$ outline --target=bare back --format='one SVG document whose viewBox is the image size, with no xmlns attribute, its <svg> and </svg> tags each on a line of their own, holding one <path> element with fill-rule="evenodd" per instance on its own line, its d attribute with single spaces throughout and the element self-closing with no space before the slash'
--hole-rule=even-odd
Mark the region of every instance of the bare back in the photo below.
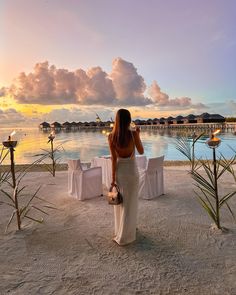
<svg viewBox="0 0 236 295">
<path fill-rule="evenodd" d="M 109 136 L 109 142 L 111 151 L 114 156 L 114 152 L 118 158 L 127 158 L 132 156 L 135 152 L 135 147 L 140 154 L 143 154 L 143 147 L 139 137 L 139 135 L 137 131 L 130 131 L 133 133 L 130 133 L 130 139 L 127 146 L 122 148 L 113 145 L 111 136 Z"/>
</svg>

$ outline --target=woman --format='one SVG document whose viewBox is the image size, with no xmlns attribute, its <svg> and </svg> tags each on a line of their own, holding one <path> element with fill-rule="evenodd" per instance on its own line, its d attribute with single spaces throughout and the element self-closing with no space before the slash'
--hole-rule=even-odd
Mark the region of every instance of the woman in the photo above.
<svg viewBox="0 0 236 295">
<path fill-rule="evenodd" d="M 108 138 L 112 159 L 112 181 L 111 186 L 118 185 L 123 197 L 123 203 L 119 205 L 114 205 L 115 225 L 115 236 L 112 240 L 121 245 L 125 245 L 133 242 L 136 238 L 137 209 L 138 195 L 138 173 L 135 158 L 135 147 L 140 154 L 145 153 L 139 136 L 140 130 L 137 126 L 135 131 L 130 131 L 131 116 L 129 111 L 125 109 L 121 109 L 117 112 L 113 130 Z"/>
</svg>

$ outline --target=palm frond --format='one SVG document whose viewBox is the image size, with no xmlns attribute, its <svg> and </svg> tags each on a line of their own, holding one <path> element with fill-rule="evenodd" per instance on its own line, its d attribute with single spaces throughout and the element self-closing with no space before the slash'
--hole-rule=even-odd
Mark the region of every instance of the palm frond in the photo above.
<svg viewBox="0 0 236 295">
<path fill-rule="evenodd" d="M 216 224 L 217 219 L 216 221 L 216 217 L 214 213 L 205 201 L 200 195 L 197 195 L 203 208 L 205 209 L 208 214 L 213 220 Z"/>
<path fill-rule="evenodd" d="M 187 157 L 190 162 L 192 159 L 191 153 L 191 149 L 190 144 L 187 138 L 183 137 L 181 137 L 176 140 L 176 149 L 180 152 L 186 157 Z"/>
<path fill-rule="evenodd" d="M 226 202 L 236 194 L 236 191 L 232 191 L 234 192 L 231 192 L 227 194 L 223 197 L 221 198 L 219 202 L 219 206 L 222 207 L 224 204 Z"/>
<path fill-rule="evenodd" d="M 40 219 L 40 220 L 27 215 L 24 216 L 24 217 L 34 221 L 38 223 L 43 223 L 43 218 Z"/>
<path fill-rule="evenodd" d="M 7 232 L 8 228 L 10 225 L 12 221 L 15 214 L 16 214 L 16 210 L 15 209 L 12 213 L 8 222 L 5 229 L 5 234 Z"/>
<path fill-rule="evenodd" d="M 234 220 L 235 221 L 236 221 L 235 216 L 232 210 L 227 202 L 225 202 L 226 205 Z"/>
</svg>

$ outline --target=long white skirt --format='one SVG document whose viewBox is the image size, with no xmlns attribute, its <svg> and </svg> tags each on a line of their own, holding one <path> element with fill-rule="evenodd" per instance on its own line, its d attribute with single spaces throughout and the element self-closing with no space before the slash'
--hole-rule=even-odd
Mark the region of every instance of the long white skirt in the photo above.
<svg viewBox="0 0 236 295">
<path fill-rule="evenodd" d="M 135 158 L 119 158 L 117 164 L 116 176 L 116 180 L 122 194 L 123 198 L 123 203 L 119 205 L 114 205 L 115 232 L 115 236 L 113 240 L 117 242 L 120 245 L 125 245 L 133 242 L 136 238 L 137 211 L 138 209 L 138 185 L 139 181 L 138 172 L 136 164 Z"/>
</svg>

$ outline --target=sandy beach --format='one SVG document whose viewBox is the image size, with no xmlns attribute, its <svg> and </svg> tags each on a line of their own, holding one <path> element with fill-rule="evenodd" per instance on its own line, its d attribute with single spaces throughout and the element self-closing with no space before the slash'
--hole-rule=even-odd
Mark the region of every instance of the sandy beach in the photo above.
<svg viewBox="0 0 236 295">
<path fill-rule="evenodd" d="M 230 230 L 225 233 L 211 229 L 212 222 L 200 206 L 194 192 L 193 182 L 187 171 L 189 166 L 164 166 L 165 186 L 165 195 L 153 200 L 139 200 L 139 215 L 137 235 L 137 241 L 125 247 L 121 247 L 111 241 L 113 234 L 113 208 L 107 204 L 105 197 L 101 197 L 81 202 L 69 197 L 67 193 L 67 171 L 58 171 L 55 179 L 48 172 L 31 172 L 26 175 L 23 183 L 29 185 L 27 190 L 34 192 L 37 187 L 41 185 L 39 196 L 55 204 L 57 210 L 47 210 L 49 215 L 36 214 L 44 217 L 43 225 L 27 221 L 22 231 L 15 231 L 15 224 L 10 227 L 8 233 L 4 234 L 5 228 L 11 209 L 5 205 L 0 204 L 0 271 L 1 275 L 0 286 L 0 294 L 20 294 L 24 295 L 43 294 L 69 295 L 74 294 L 167 294 L 232 295 L 236 294 L 236 225 L 226 209 L 222 209 L 222 224 Z M 220 186 L 220 190 L 226 192 L 236 188 L 236 184 L 226 176 Z M 229 202 L 236 213 L 236 196 Z"/>
</svg>

